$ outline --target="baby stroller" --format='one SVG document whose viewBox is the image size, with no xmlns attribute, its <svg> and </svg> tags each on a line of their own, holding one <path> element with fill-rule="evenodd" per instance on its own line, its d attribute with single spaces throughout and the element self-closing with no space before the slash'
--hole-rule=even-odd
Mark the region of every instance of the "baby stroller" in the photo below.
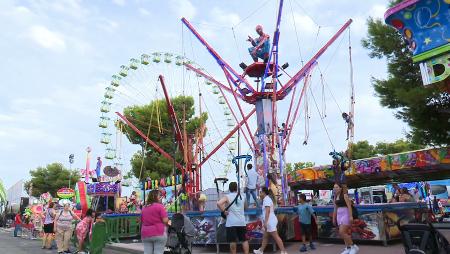
<svg viewBox="0 0 450 254">
<path fill-rule="evenodd" d="M 168 230 L 168 237 L 164 254 L 192 254 L 192 243 L 195 233 L 195 229 L 189 218 L 180 213 L 173 214 L 171 225 Z"/>
<path fill-rule="evenodd" d="M 406 254 L 445 254 L 450 253 L 449 244 L 447 240 L 437 231 L 434 228 L 431 224 L 421 224 L 412 223 L 399 226 L 401 233 L 405 251 Z"/>
</svg>

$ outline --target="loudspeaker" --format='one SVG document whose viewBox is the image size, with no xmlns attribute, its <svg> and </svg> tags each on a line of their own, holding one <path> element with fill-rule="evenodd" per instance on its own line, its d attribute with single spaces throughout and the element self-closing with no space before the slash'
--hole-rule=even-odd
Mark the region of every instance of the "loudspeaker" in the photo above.
<svg viewBox="0 0 450 254">
<path fill-rule="evenodd" d="M 24 211 L 27 206 L 28 208 L 29 202 L 29 198 L 27 197 L 21 197 L 20 208 L 20 213 L 22 214 Z"/>
</svg>

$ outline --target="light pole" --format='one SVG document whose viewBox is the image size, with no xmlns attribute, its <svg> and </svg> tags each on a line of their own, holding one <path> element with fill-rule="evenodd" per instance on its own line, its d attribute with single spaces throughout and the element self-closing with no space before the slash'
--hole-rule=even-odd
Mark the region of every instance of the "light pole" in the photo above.
<svg viewBox="0 0 450 254">
<path fill-rule="evenodd" d="M 69 166 L 70 164 L 69 169 L 69 189 L 71 185 L 71 179 L 72 169 L 72 165 L 74 162 L 74 154 L 70 154 L 69 157 Z"/>
</svg>

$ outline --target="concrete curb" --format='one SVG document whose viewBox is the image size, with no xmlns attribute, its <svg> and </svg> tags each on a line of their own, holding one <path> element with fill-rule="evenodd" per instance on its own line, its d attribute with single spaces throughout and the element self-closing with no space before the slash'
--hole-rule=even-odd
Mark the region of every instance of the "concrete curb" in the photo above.
<svg viewBox="0 0 450 254">
<path fill-rule="evenodd" d="M 107 244 L 104 249 L 114 250 L 115 251 L 119 251 L 123 253 L 136 254 L 143 254 L 144 252 L 140 250 L 137 250 L 125 247 L 112 245 L 113 244 Z"/>
</svg>

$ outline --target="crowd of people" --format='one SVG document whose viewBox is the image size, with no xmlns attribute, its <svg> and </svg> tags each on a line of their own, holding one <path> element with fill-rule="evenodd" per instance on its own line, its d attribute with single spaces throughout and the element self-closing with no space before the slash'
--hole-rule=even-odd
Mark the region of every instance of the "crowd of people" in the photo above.
<svg viewBox="0 0 450 254">
<path fill-rule="evenodd" d="M 13 236 L 33 239 L 42 238 L 42 249 L 52 250 L 56 249 L 58 254 L 67 253 L 73 253 L 70 249 L 72 236 L 75 235 L 78 243 L 76 253 L 85 254 L 85 242 L 92 231 L 93 223 L 103 221 L 92 209 L 88 209 L 81 220 L 75 213 L 71 202 L 66 202 L 62 205 L 50 201 L 45 207 L 43 211 L 39 213 L 33 213 L 32 215 L 17 213 L 14 219 L 14 229 Z"/>
<path fill-rule="evenodd" d="M 287 253 L 283 242 L 277 230 L 278 220 L 275 214 L 276 200 L 275 196 L 271 189 L 259 186 L 259 176 L 250 163 L 247 167 L 247 174 L 242 195 L 237 182 L 230 182 L 228 187 L 229 192 L 217 201 L 217 206 L 225 220 L 226 239 L 230 246 L 230 253 L 237 254 L 237 245 L 240 244 L 244 253 L 248 254 L 250 250 L 247 234 L 247 224 L 245 212 L 251 204 L 261 211 L 261 220 L 262 242 L 260 247 L 253 250 L 253 254 L 263 254 L 271 237 L 283 254 Z M 72 203 L 68 202 L 62 204 L 49 202 L 40 213 L 26 214 L 22 215 L 18 213 L 15 217 L 14 237 L 24 236 L 31 239 L 42 238 L 42 249 L 57 249 L 58 254 L 65 253 L 70 253 L 70 241 L 74 235 L 77 240 L 77 253 L 85 254 L 85 241 L 89 238 L 94 222 L 103 220 L 92 210 L 88 209 L 82 219 L 74 213 Z M 168 240 L 167 229 L 171 224 L 167 210 L 163 204 L 160 190 L 151 190 L 147 197 L 146 205 L 141 208 L 141 236 L 145 254 L 163 253 Z M 357 254 L 360 248 L 352 242 L 351 227 L 357 215 L 353 202 L 350 198 L 346 184 L 335 183 L 333 190 L 333 201 L 334 209 L 332 221 L 345 245 L 342 254 Z M 312 202 L 308 202 L 306 194 L 299 194 L 298 205 L 294 208 L 297 213 L 301 231 L 301 243 L 299 252 L 305 252 L 316 249 L 313 239 L 313 223 L 317 221 Z M 415 192 L 411 194 L 407 189 L 394 185 L 393 197 L 389 202 L 411 202 L 418 201 Z"/>
</svg>

